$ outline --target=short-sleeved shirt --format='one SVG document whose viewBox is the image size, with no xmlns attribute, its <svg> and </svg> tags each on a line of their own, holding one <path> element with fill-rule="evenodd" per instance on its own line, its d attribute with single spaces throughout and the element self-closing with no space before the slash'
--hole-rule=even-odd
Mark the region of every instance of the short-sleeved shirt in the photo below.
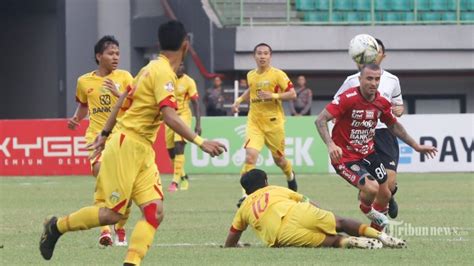
<svg viewBox="0 0 474 266">
<path fill-rule="evenodd" d="M 110 79 L 114 82 L 117 89 L 120 93 L 124 92 L 129 85 L 133 82 L 133 78 L 130 73 L 124 70 L 117 69 L 113 71 L 108 75 L 104 77 L 97 76 L 94 71 L 83 75 L 77 79 L 76 101 L 82 105 L 88 106 L 89 117 L 90 121 L 89 126 L 86 132 L 86 141 L 90 143 L 94 140 L 97 135 L 103 128 L 111 112 L 112 108 L 118 100 L 118 97 L 114 96 L 110 91 L 102 86 L 106 78 Z"/>
<path fill-rule="evenodd" d="M 367 101 L 360 93 L 360 87 L 355 87 L 347 90 L 338 96 L 330 103 L 326 106 L 326 110 L 337 120 L 332 131 L 332 138 L 336 145 L 340 147 L 343 152 L 341 163 L 361 160 L 370 154 L 374 152 L 374 143 L 373 139 L 378 119 L 389 126 L 395 123 L 396 119 L 391 112 L 391 103 L 377 92 L 375 99 L 371 102 Z"/>
<path fill-rule="evenodd" d="M 400 84 L 398 77 L 383 69 L 382 72 L 378 89 L 381 95 L 394 105 L 403 105 L 403 101 Z M 335 98 L 342 93 L 348 89 L 355 87 L 360 86 L 359 78 L 360 72 L 353 75 L 348 76 L 344 82 L 336 93 L 334 97 Z M 382 128 L 386 128 L 386 125 L 383 123 L 378 123 L 376 129 Z"/>
<path fill-rule="evenodd" d="M 284 120 L 284 112 L 281 99 L 271 99 L 263 100 L 257 97 L 257 91 L 267 91 L 273 93 L 279 93 L 286 92 L 293 89 L 293 84 L 286 74 L 282 70 L 272 67 L 271 67 L 263 73 L 258 73 L 258 69 L 255 69 L 248 72 L 247 77 L 250 93 L 250 98 L 249 119 L 269 118 L 274 117 L 280 120 Z M 265 119 L 261 121 L 267 121 Z"/>
<path fill-rule="evenodd" d="M 291 209 L 293 207 L 305 197 L 298 193 L 283 187 L 275 186 L 268 186 L 258 190 L 251 194 L 243 201 L 241 206 L 235 215 L 232 224 L 231 230 L 236 231 L 244 231 L 249 224 L 261 239 L 269 246 L 274 246 L 282 222 L 282 218 L 286 216 Z"/>
<path fill-rule="evenodd" d="M 162 122 L 162 115 L 160 111 L 163 107 L 167 106 L 177 109 L 174 93 L 176 86 L 177 77 L 170 64 L 168 59 L 161 54 L 158 59 L 152 61 L 140 70 L 133 82 L 132 88 L 129 94 L 130 105 L 123 116 L 118 121 L 118 128 L 130 130 L 146 139 L 152 144 L 155 140 L 158 129 Z"/>
<path fill-rule="evenodd" d="M 194 100 L 199 98 L 197 87 L 195 82 L 192 78 L 185 74 L 180 78 L 178 78 L 175 93 L 178 109 L 178 114 L 184 116 L 191 116 L 192 113 L 189 104 L 190 100 L 192 99 Z"/>
</svg>

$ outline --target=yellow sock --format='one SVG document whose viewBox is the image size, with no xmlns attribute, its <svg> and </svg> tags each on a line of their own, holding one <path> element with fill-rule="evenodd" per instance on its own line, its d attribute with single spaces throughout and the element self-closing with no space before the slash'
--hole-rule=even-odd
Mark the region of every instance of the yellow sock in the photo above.
<svg viewBox="0 0 474 266">
<path fill-rule="evenodd" d="M 254 164 L 250 164 L 244 163 L 244 164 L 241 170 L 240 174 L 241 176 L 247 172 L 255 168 L 255 165 Z"/>
<path fill-rule="evenodd" d="M 379 236 L 380 232 L 366 224 L 361 224 L 359 228 L 359 235 L 361 236 L 365 236 L 371 238 L 376 238 Z"/>
<path fill-rule="evenodd" d="M 108 226 L 102 226 L 100 227 L 100 231 L 101 233 L 105 232 L 109 232 L 110 234 L 110 227 Z"/>
<path fill-rule="evenodd" d="M 178 154 L 176 155 L 175 156 L 174 163 L 173 182 L 179 183 L 181 179 L 183 167 L 184 161 L 184 154 Z"/>
<path fill-rule="evenodd" d="M 129 263 L 139 265 L 141 261 L 146 254 L 153 241 L 156 230 L 154 227 L 144 220 L 142 219 L 137 222 L 134 229 L 130 239 L 130 243 L 129 247 L 124 263 Z"/>
<path fill-rule="evenodd" d="M 285 161 L 287 162 L 285 166 L 281 168 L 284 173 L 286 177 L 287 181 L 291 181 L 293 178 L 293 170 L 291 162 L 288 160 Z"/>
<path fill-rule="evenodd" d="M 57 225 L 59 232 L 64 233 L 69 231 L 73 231 L 84 230 L 100 226 L 99 219 L 99 211 L 100 207 L 96 206 L 92 206 L 88 207 L 85 207 L 75 212 L 68 215 L 69 216 L 62 217 L 58 219 Z"/>
<path fill-rule="evenodd" d="M 115 229 L 120 229 L 124 228 L 125 225 L 128 220 L 129 216 L 131 212 L 131 206 L 127 206 L 126 210 L 120 221 L 116 224 L 115 225 Z"/>
</svg>

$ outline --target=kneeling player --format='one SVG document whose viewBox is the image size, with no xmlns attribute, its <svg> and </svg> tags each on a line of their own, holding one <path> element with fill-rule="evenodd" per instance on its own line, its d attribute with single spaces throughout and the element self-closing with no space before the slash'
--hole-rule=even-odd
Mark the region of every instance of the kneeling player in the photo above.
<svg viewBox="0 0 474 266">
<path fill-rule="evenodd" d="M 233 220 L 231 228 L 224 247 L 236 247 L 240 246 L 238 242 L 243 231 L 250 225 L 261 239 L 270 247 L 328 247 L 376 249 L 385 246 L 396 248 L 406 247 L 405 241 L 393 237 L 352 219 L 337 217 L 331 212 L 321 209 L 302 195 L 283 187 L 268 185 L 266 173 L 258 169 L 253 169 L 242 176 L 240 181 L 248 196 L 242 203 Z M 344 232 L 350 236 L 337 235 L 337 232 Z"/>
</svg>

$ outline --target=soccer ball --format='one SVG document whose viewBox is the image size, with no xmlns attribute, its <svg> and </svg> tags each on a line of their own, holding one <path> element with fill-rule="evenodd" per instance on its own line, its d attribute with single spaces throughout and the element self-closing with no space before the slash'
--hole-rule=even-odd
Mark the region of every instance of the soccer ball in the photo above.
<svg viewBox="0 0 474 266">
<path fill-rule="evenodd" d="M 354 61 L 358 64 L 362 65 L 363 64 L 369 64 L 374 62 L 378 55 L 379 47 L 375 38 L 367 34 L 359 34 L 354 37 L 350 42 L 349 47 L 349 54 Z"/>
</svg>

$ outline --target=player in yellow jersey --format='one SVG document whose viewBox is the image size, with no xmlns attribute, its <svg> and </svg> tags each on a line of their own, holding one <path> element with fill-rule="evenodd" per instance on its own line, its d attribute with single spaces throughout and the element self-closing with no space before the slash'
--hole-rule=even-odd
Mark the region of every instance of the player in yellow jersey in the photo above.
<svg viewBox="0 0 474 266">
<path fill-rule="evenodd" d="M 198 145 L 204 152 L 208 153 L 213 157 L 219 155 L 227 149 L 223 144 L 215 141 L 204 140 L 189 129 L 176 113 L 176 100 L 174 94 L 177 78 L 175 73 L 183 60 L 189 46 L 189 42 L 183 24 L 174 20 L 161 24 L 158 31 L 158 38 L 161 49 L 159 58 L 142 68 L 134 80 L 131 91 L 123 94 L 122 101 L 128 93 L 131 104 L 124 114 L 117 122 L 117 127 L 108 140 L 102 153 L 101 169 L 97 178 L 95 199 L 105 201 L 102 206 L 88 206 L 61 218 L 51 217 L 45 221 L 43 233 L 40 242 L 40 252 L 44 259 L 48 260 L 52 257 L 56 243 L 61 235 L 71 231 L 85 230 L 103 225 L 115 224 L 121 219 L 129 202 L 133 200 L 140 208 L 142 216 L 137 223 L 130 238 L 130 242 L 124 265 L 139 265 L 151 245 L 157 229 L 164 216 L 162 186 L 155 160 L 155 154 L 152 145 L 156 138 L 157 132 L 163 121 L 178 134 Z M 106 138 L 110 133 L 114 125 L 119 102 L 114 109 L 101 133 L 92 146 L 98 152 L 102 151 Z"/>
<path fill-rule="evenodd" d="M 119 97 L 133 81 L 133 77 L 128 71 L 117 69 L 120 59 L 119 42 L 112 36 L 103 36 L 96 44 L 94 48 L 95 60 L 98 66 L 96 70 L 85 74 L 79 77 L 77 82 L 76 97 L 78 104 L 77 108 L 73 117 L 68 120 L 68 127 L 74 131 L 82 120 L 88 115 L 90 122 L 85 135 L 87 143 L 92 143 L 104 126 L 106 121 Z M 126 246 L 127 244 L 124 226 L 131 210 L 127 208 L 127 213 L 121 221 L 114 226 L 115 236 L 115 245 L 120 246 Z M 103 226 L 100 231 L 99 244 L 102 248 L 113 244 L 111 233 L 109 226 Z M 90 160 L 93 177 L 97 177 L 100 168 L 101 154 Z"/>
<path fill-rule="evenodd" d="M 246 152 L 245 162 L 241 171 L 241 175 L 249 171 L 254 168 L 260 152 L 265 144 L 271 152 L 276 165 L 281 168 L 287 179 L 288 187 L 297 192 L 297 185 L 294 172 L 291 163 L 285 157 L 285 127 L 284 129 L 285 117 L 282 102 L 295 99 L 296 95 L 292 83 L 285 73 L 281 70 L 271 66 L 272 49 L 267 43 L 260 43 L 255 46 L 254 51 L 254 58 L 257 64 L 257 68 L 248 72 L 247 79 L 249 88 L 236 101 L 231 108 L 234 113 L 238 113 L 240 103 L 244 101 L 250 101 L 247 126 L 246 137 L 244 144 Z"/>
<path fill-rule="evenodd" d="M 224 247 L 240 247 L 239 240 L 243 231 L 250 225 L 266 245 L 270 247 L 332 247 L 377 249 L 386 246 L 396 248 L 406 247 L 405 241 L 395 238 L 359 222 L 351 219 L 336 216 L 331 212 L 318 208 L 314 203 L 304 196 L 286 188 L 277 186 L 268 186 L 267 177 L 265 171 L 254 169 L 242 175 L 240 182 L 248 195 L 235 215 Z M 338 232 L 344 232 L 350 236 L 337 235 Z"/>
<path fill-rule="evenodd" d="M 201 134 L 200 118 L 201 118 L 200 112 L 199 101 L 198 102 L 199 97 L 195 81 L 190 77 L 184 73 L 184 65 L 182 62 L 178 69 L 177 74 L 178 79 L 176 85 L 175 95 L 178 107 L 177 112 L 180 117 L 188 127 L 191 127 L 192 120 L 192 111 L 193 112 L 196 119 L 196 123 L 194 128 L 194 132 L 199 135 Z M 177 134 L 166 125 L 166 145 L 170 157 L 173 163 L 173 179 L 168 189 L 169 192 L 174 192 L 178 190 L 178 186 L 182 190 L 187 190 L 189 186 L 188 177 L 184 170 L 185 158 L 184 153 L 186 141 L 183 137 Z M 191 102 L 193 111 L 189 108 L 189 102 Z"/>
</svg>

